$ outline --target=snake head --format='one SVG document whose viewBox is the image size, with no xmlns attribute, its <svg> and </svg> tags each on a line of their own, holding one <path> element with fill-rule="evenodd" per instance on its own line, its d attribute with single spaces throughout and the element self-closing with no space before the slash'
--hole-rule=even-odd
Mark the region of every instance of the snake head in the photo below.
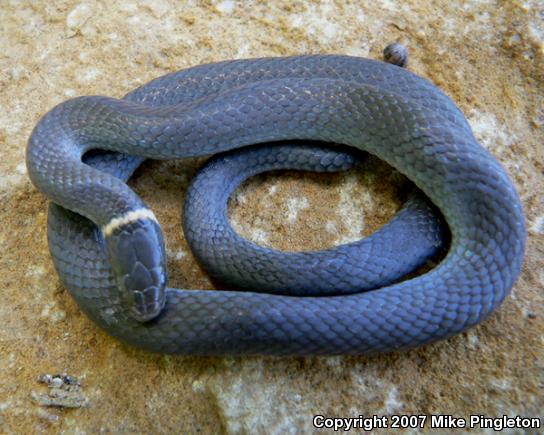
<svg viewBox="0 0 544 435">
<path fill-rule="evenodd" d="M 130 212 L 121 217 L 112 219 L 102 230 L 105 237 L 114 274 L 116 278 L 122 302 L 129 308 L 130 315 L 139 322 L 146 322 L 158 316 L 164 306 L 166 298 L 166 292 L 165 288 L 167 277 L 166 270 L 164 241 L 160 227 L 153 214 L 149 209 L 143 209 Z"/>
</svg>

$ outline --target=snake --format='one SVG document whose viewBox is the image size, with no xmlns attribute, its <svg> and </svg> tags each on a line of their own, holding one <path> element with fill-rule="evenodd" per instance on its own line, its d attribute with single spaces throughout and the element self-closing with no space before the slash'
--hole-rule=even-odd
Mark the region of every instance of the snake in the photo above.
<svg viewBox="0 0 544 435">
<path fill-rule="evenodd" d="M 467 120 L 455 103 L 430 81 L 396 65 L 365 58 L 332 54 L 231 60 L 195 66 L 157 78 L 119 99 L 102 96 L 75 97 L 59 104 L 40 118 L 27 143 L 26 158 L 29 178 L 49 200 L 47 232 L 49 248 L 57 274 L 83 312 L 108 333 L 127 344 L 153 352 L 193 355 L 311 355 L 370 354 L 408 349 L 446 339 L 471 328 L 487 318 L 506 298 L 520 273 L 524 255 L 525 225 L 521 201 L 505 169 L 476 139 Z M 356 166 L 361 151 L 377 156 L 412 181 L 416 189 L 396 217 L 366 239 L 319 251 L 283 252 L 255 244 L 239 236 L 229 223 L 227 204 L 230 196 L 245 179 L 262 172 L 286 169 L 331 172 Z M 197 260 L 215 276 L 235 288 L 231 291 L 168 288 L 164 236 L 155 214 L 125 182 L 145 159 L 167 160 L 211 156 L 192 181 L 183 208 L 183 230 Z M 406 276 L 442 249 L 448 249 L 436 266 L 424 273 Z"/>
</svg>

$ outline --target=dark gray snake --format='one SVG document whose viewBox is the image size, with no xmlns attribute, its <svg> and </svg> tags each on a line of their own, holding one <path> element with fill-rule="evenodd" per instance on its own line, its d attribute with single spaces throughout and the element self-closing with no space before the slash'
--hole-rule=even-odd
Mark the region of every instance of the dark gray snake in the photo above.
<svg viewBox="0 0 544 435">
<path fill-rule="evenodd" d="M 119 100 L 105 97 L 81 97 L 64 102 L 45 115 L 34 129 L 27 148 L 27 165 L 32 182 L 49 198 L 48 239 L 54 264 L 63 282 L 82 309 L 105 330 L 124 341 L 152 351 L 187 354 L 265 354 L 288 355 L 370 353 L 407 348 L 450 337 L 482 321 L 504 300 L 520 272 L 525 242 L 524 219 L 518 195 L 501 165 L 477 143 L 466 120 L 454 103 L 432 84 L 400 67 L 376 61 L 344 56 L 300 56 L 223 62 L 195 67 L 156 79 Z M 300 144 L 300 140 L 343 144 L 373 153 L 410 178 L 442 213 L 452 237 L 447 257 L 430 272 L 404 281 L 400 279 L 436 252 L 444 235 L 431 205 L 416 193 L 391 222 L 366 240 L 324 251 L 296 253 L 269 251 L 240 238 L 229 226 L 225 210 L 228 197 L 241 181 L 261 171 L 287 168 L 332 171 L 350 167 L 356 157 L 342 149 Z M 161 230 L 151 211 L 124 182 L 145 158 L 168 159 L 207 155 L 232 150 L 212 158 L 193 182 L 186 199 L 183 228 L 198 260 L 224 282 L 255 291 L 181 290 L 166 288 L 165 253 Z"/>
</svg>

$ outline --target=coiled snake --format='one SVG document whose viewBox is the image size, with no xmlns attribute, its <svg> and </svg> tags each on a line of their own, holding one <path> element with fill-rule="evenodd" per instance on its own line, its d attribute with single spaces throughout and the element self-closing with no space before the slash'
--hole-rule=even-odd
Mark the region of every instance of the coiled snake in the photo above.
<svg viewBox="0 0 544 435">
<path fill-rule="evenodd" d="M 449 98 L 427 81 L 402 68 L 377 61 L 346 56 L 318 55 L 229 61 L 195 67 L 161 77 L 119 99 L 86 96 L 69 100 L 49 111 L 36 126 L 27 145 L 27 165 L 32 182 L 51 199 L 47 235 L 56 270 L 78 304 L 97 324 L 125 342 L 153 351 L 186 354 L 265 354 L 288 355 L 368 353 L 408 348 L 452 336 L 482 321 L 504 300 L 521 270 L 525 239 L 524 219 L 518 195 L 503 168 L 475 139 L 464 116 Z M 354 159 L 350 153 L 300 144 L 298 140 L 339 143 L 375 154 L 411 179 L 442 213 L 452 235 L 447 257 L 429 273 L 403 281 L 399 279 L 435 253 L 442 237 L 441 228 L 427 202 L 416 194 L 391 222 L 366 240 L 326 251 L 307 253 L 285 253 L 268 250 L 244 240 L 230 229 L 225 212 L 228 195 L 249 175 L 277 168 L 337 170 L 350 166 Z M 255 291 L 181 290 L 166 288 L 165 253 L 162 233 L 153 213 L 124 182 L 145 158 L 168 159 L 207 155 L 234 150 L 213 158 L 191 184 L 183 219 L 186 236 L 201 263 L 226 282 Z M 237 149 L 258 143 L 246 153 Z"/>
</svg>

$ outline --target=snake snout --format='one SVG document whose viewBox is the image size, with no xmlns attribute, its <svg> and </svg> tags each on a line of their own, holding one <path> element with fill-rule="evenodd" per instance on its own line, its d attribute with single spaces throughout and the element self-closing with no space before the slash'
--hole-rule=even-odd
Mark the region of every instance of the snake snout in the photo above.
<svg viewBox="0 0 544 435">
<path fill-rule="evenodd" d="M 164 306 L 166 298 L 165 288 L 167 279 L 165 257 L 164 241 L 160 227 L 148 209 L 144 213 L 132 212 L 121 218 L 116 218 L 119 223 L 113 226 L 107 225 L 103 231 L 106 239 L 113 271 L 117 281 L 121 299 L 134 319 L 140 322 L 148 321 L 158 316 Z"/>
<path fill-rule="evenodd" d="M 133 304 L 130 311 L 133 318 L 140 322 L 145 322 L 153 319 L 159 315 L 165 303 L 165 294 L 164 287 L 159 287 L 154 286 L 146 288 L 142 291 L 137 291 L 133 290 L 132 292 L 128 289 L 121 290 L 130 296 L 131 292 L 133 296 Z"/>
</svg>

